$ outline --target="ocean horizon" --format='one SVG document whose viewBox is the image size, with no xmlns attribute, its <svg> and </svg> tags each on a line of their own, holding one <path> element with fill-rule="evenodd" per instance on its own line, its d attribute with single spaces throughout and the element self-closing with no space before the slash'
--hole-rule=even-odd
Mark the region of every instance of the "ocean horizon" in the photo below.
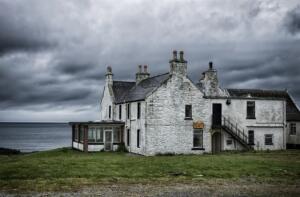
<svg viewBox="0 0 300 197">
<path fill-rule="evenodd" d="M 32 152 L 49 150 L 58 148 L 67 147 L 71 147 L 71 129 L 70 125 L 66 122 L 0 122 L 0 147 L 19 150 L 22 152 Z"/>
</svg>

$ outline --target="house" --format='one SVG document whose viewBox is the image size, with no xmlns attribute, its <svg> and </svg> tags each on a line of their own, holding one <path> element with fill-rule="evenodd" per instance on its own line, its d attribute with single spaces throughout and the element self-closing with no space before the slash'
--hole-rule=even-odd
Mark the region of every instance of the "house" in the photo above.
<svg viewBox="0 0 300 197">
<path fill-rule="evenodd" d="M 112 67 L 107 67 L 106 80 L 102 97 L 100 101 L 101 109 L 101 122 L 72 122 L 72 144 L 73 148 L 85 151 L 109 151 L 116 150 L 122 143 L 130 152 L 148 156 L 163 153 L 188 154 L 216 153 L 225 150 L 273 150 L 286 149 L 287 141 L 295 142 L 287 132 L 287 117 L 294 111 L 300 112 L 295 103 L 286 91 L 268 90 L 234 89 L 224 89 L 219 86 L 217 71 L 210 61 L 208 68 L 202 75 L 198 82 L 194 83 L 187 75 L 188 64 L 184 57 L 183 50 L 178 54 L 175 50 L 169 64 L 169 72 L 151 77 L 147 66 L 139 66 L 135 81 L 114 81 Z M 295 122 L 288 122 L 293 129 Z"/>
</svg>

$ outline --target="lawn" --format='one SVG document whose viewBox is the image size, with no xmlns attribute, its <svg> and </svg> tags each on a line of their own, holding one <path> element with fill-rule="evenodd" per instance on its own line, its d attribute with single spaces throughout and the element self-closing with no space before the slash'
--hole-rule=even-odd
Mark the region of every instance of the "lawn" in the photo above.
<svg viewBox="0 0 300 197">
<path fill-rule="evenodd" d="M 249 182 L 276 183 L 287 185 L 291 184 L 295 185 L 300 183 L 300 151 L 296 150 L 267 152 L 226 153 L 215 155 L 206 154 L 198 156 L 194 155 L 158 156 L 151 157 L 135 156 L 124 153 L 111 153 L 107 152 L 89 153 L 85 153 L 65 148 L 55 150 L 28 154 L 16 155 L 0 155 L 0 190 L 31 191 L 46 191 L 71 190 L 85 186 L 90 186 L 102 184 L 119 183 L 131 184 L 140 183 L 158 183 L 162 184 L 175 183 L 189 183 L 208 182 L 214 180 L 223 180 L 227 181 L 244 180 Z"/>
</svg>

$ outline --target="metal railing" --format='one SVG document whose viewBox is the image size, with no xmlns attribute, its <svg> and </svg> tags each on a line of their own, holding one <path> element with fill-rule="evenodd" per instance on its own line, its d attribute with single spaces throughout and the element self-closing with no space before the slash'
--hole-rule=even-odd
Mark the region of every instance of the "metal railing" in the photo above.
<svg viewBox="0 0 300 197">
<path fill-rule="evenodd" d="M 222 126 L 226 128 L 232 132 L 235 136 L 236 137 L 240 139 L 240 141 L 244 142 L 245 145 L 248 145 L 248 135 L 246 135 L 244 129 L 239 126 L 238 123 L 237 123 L 232 120 L 229 120 L 231 119 L 224 116 L 222 116 Z"/>
</svg>

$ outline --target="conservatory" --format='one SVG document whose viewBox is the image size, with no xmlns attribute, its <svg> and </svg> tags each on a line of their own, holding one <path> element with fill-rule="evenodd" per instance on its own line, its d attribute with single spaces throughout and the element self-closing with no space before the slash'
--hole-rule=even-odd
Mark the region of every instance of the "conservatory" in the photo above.
<svg viewBox="0 0 300 197">
<path fill-rule="evenodd" d="M 72 122 L 68 123 L 72 126 L 72 148 L 83 151 L 87 152 L 102 151 L 114 151 L 118 149 L 119 145 L 123 142 L 123 138 L 124 122 L 116 121 L 102 121 L 100 122 Z"/>
</svg>

